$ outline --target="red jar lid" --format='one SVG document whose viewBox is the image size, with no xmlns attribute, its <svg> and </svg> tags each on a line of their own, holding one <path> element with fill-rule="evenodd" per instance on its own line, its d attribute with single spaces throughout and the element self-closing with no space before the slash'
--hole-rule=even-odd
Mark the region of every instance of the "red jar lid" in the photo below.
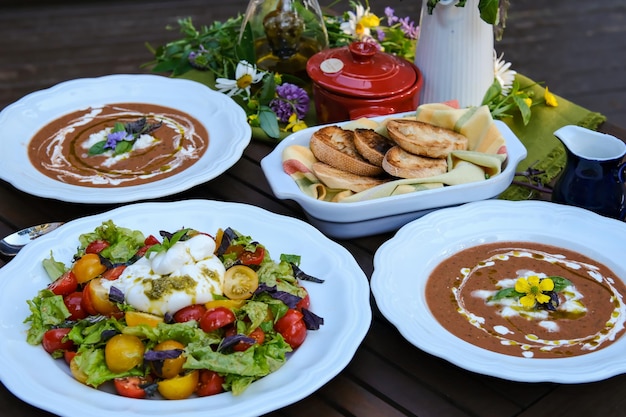
<svg viewBox="0 0 626 417">
<path fill-rule="evenodd" d="M 347 96 L 366 98 L 378 98 L 391 96 L 408 90 L 417 82 L 418 70 L 413 64 L 404 59 L 379 51 L 375 44 L 363 42 L 354 42 L 348 46 L 324 50 L 312 56 L 307 63 L 307 72 L 312 81 L 328 91 Z"/>
</svg>

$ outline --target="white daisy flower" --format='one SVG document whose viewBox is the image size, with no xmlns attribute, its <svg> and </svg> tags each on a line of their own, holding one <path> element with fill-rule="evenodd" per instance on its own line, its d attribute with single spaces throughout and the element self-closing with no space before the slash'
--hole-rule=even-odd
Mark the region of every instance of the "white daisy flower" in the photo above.
<svg viewBox="0 0 626 417">
<path fill-rule="evenodd" d="M 380 25 L 380 19 L 375 14 L 371 13 L 369 7 L 367 9 L 362 5 L 357 3 L 355 6 L 355 12 L 348 11 L 348 20 L 341 23 L 340 28 L 343 32 L 358 39 L 367 38 L 371 38 L 371 29 Z"/>
<path fill-rule="evenodd" d="M 494 63 L 494 71 L 495 77 L 501 85 L 502 89 L 502 94 L 506 96 L 510 91 L 517 72 L 510 69 L 511 63 L 509 62 L 505 62 L 503 58 L 503 53 L 498 57 L 495 50 L 493 51 Z"/>
<path fill-rule="evenodd" d="M 216 88 L 219 92 L 227 94 L 229 96 L 237 95 L 245 92 L 247 97 L 249 98 L 251 85 L 261 81 L 264 75 L 264 72 L 257 72 L 256 66 L 251 64 L 244 60 L 242 60 L 237 64 L 235 75 L 235 79 L 231 80 L 226 78 L 216 78 Z"/>
</svg>

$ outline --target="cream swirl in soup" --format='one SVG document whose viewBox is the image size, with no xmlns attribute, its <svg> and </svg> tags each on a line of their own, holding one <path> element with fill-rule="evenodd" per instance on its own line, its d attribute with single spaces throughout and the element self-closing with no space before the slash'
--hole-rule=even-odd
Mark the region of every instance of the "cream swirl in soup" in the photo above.
<svg viewBox="0 0 626 417">
<path fill-rule="evenodd" d="M 183 171 L 199 160 L 206 151 L 209 144 L 209 136 L 207 130 L 197 119 L 181 111 L 158 105 L 143 103 L 120 103 L 90 107 L 67 114 L 49 123 L 38 131 L 30 141 L 28 149 L 30 161 L 40 172 L 53 179 L 70 184 L 91 187 L 110 187 L 131 186 L 156 181 Z M 159 128 L 147 134 L 138 135 L 129 151 L 116 154 L 113 149 L 97 154 L 92 154 L 88 151 L 97 143 L 107 139 L 112 132 L 116 123 L 131 123 L 146 117 L 147 123 L 160 124 Z"/>
<path fill-rule="evenodd" d="M 608 346 L 624 334 L 626 317 L 626 306 L 623 299 L 626 289 L 625 283 L 604 265 L 576 252 L 552 246 L 525 242 L 521 243 L 506 242 L 481 245 L 466 249 L 449 257 L 434 269 L 427 282 L 426 295 L 429 307 L 436 318 L 446 329 L 458 337 L 477 346 L 500 353 L 531 358 L 546 358 L 565 357 L 586 354 Z"/>
</svg>

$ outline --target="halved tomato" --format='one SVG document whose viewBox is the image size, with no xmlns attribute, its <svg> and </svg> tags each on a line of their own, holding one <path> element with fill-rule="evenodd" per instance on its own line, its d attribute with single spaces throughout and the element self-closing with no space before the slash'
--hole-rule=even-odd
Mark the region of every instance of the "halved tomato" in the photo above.
<svg viewBox="0 0 626 417">
<path fill-rule="evenodd" d="M 226 270 L 224 277 L 223 288 L 224 295 L 230 299 L 238 300 L 249 299 L 257 289 L 259 284 L 259 280 L 256 271 L 245 265 L 236 265 Z"/>
</svg>

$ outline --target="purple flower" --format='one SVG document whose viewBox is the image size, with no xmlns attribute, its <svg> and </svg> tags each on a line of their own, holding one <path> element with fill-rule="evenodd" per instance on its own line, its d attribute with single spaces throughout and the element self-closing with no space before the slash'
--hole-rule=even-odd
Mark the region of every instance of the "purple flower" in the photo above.
<svg viewBox="0 0 626 417">
<path fill-rule="evenodd" d="M 276 91 L 277 97 L 269 103 L 270 108 L 275 112 L 279 120 L 284 123 L 288 122 L 291 115 L 295 112 L 299 120 L 303 119 L 308 111 L 309 110 L 310 100 L 305 90 L 293 84 L 285 83 L 276 87 Z"/>
<path fill-rule="evenodd" d="M 399 20 L 399 19 L 396 15 L 395 17 L 395 12 L 393 8 L 389 7 L 386 7 L 384 11 L 385 14 L 387 18 L 389 26 L 393 25 L 395 22 Z"/>
<path fill-rule="evenodd" d="M 125 131 L 119 131 L 113 132 L 108 134 L 106 143 L 104 147 L 110 149 L 115 149 L 118 142 L 125 140 L 129 141 L 134 140 L 134 137 Z"/>
<path fill-rule="evenodd" d="M 399 20 L 401 26 L 401 30 L 405 33 L 406 37 L 410 39 L 417 39 L 419 34 L 419 27 L 415 26 L 414 22 L 409 20 L 409 17 L 406 17 Z"/>
</svg>

